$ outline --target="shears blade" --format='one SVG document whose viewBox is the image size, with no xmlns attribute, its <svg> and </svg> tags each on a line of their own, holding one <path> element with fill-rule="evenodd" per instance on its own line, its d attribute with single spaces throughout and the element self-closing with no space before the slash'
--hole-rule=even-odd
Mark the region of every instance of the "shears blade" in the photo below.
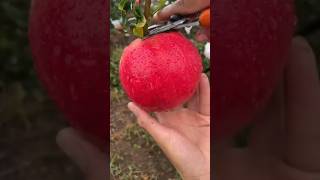
<svg viewBox="0 0 320 180">
<path fill-rule="evenodd" d="M 171 29 L 176 29 L 178 27 L 182 27 L 182 25 L 184 25 L 187 21 L 187 19 L 181 19 L 173 22 L 169 22 L 166 24 L 158 25 L 160 24 L 153 25 L 149 27 L 148 26 L 149 34 L 148 33 L 149 36 L 153 35 L 168 31 L 173 30 Z"/>
</svg>

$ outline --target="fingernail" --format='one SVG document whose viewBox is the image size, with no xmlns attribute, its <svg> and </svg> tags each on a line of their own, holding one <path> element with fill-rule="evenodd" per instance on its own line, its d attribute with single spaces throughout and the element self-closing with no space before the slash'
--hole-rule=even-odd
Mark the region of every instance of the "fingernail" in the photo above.
<svg viewBox="0 0 320 180">
<path fill-rule="evenodd" d="M 307 41 L 304 37 L 300 36 L 298 36 L 296 37 L 292 40 L 302 46 L 308 46 L 308 42 Z"/>
<path fill-rule="evenodd" d="M 203 78 L 207 78 L 207 75 L 204 73 L 202 73 L 201 76 Z"/>
<path fill-rule="evenodd" d="M 156 21 L 160 20 L 159 19 L 158 15 L 159 13 L 159 11 L 158 11 L 153 15 L 153 19 Z"/>
<path fill-rule="evenodd" d="M 134 110 L 134 106 L 133 102 L 129 102 L 128 105 L 129 110 L 132 111 Z"/>
<path fill-rule="evenodd" d="M 309 44 L 309 43 L 305 38 L 301 36 L 298 36 L 293 39 L 293 40 L 295 47 L 299 47 L 303 49 L 305 52 L 312 53 L 312 49 Z"/>
<path fill-rule="evenodd" d="M 133 102 L 129 102 L 128 105 L 129 110 L 135 115 L 137 119 L 137 123 L 138 123 L 140 127 L 143 127 L 143 123 L 139 117 L 138 116 L 138 108 Z"/>
<path fill-rule="evenodd" d="M 133 102 L 129 102 L 128 105 L 129 110 L 134 114 L 137 116 L 137 111 L 138 111 L 137 107 Z"/>
</svg>

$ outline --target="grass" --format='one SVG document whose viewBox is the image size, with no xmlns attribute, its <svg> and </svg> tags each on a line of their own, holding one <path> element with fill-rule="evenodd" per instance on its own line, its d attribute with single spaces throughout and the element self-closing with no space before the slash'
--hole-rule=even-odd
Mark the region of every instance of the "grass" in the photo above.
<svg viewBox="0 0 320 180">
<path fill-rule="evenodd" d="M 135 123 L 128 123 L 122 130 L 122 136 L 116 139 L 117 142 L 113 142 L 119 146 L 114 148 L 118 150 L 111 150 L 110 172 L 113 178 L 123 180 L 133 180 L 137 179 L 138 180 L 142 179 L 151 180 L 156 180 L 161 179 L 160 172 L 158 172 L 158 169 L 153 169 L 146 166 L 146 157 L 141 158 L 141 156 L 146 156 L 154 158 L 152 159 L 159 158 L 162 160 L 160 161 L 149 160 L 149 164 L 164 163 L 167 170 L 173 171 L 173 175 L 171 179 L 175 179 L 176 180 L 181 179 L 178 173 L 174 171 L 174 169 L 167 161 L 163 161 L 165 158 L 162 153 L 160 149 L 151 136 L 147 133 Z M 126 150 L 131 152 L 125 152 Z M 140 162 L 145 162 L 145 164 Z"/>
<path fill-rule="evenodd" d="M 114 179 L 125 180 L 133 180 L 148 179 L 156 180 L 159 178 L 154 175 L 149 175 L 145 173 L 141 170 L 134 164 L 128 164 L 125 166 L 122 165 L 124 158 L 120 155 L 118 153 L 114 153 L 111 158 L 110 165 L 110 169 L 111 175 Z"/>
<path fill-rule="evenodd" d="M 113 179 L 144 179 L 148 180 L 167 179 L 179 179 L 177 173 L 178 174 L 166 158 L 151 136 L 142 128 L 138 125 L 134 116 L 129 111 L 126 106 L 127 101 L 124 95 L 119 101 L 112 101 L 111 120 L 111 133 L 110 156 L 111 161 L 110 164 L 110 170 Z"/>
<path fill-rule="evenodd" d="M 129 141 L 131 143 L 132 147 L 137 149 L 141 149 L 141 147 L 145 147 L 159 154 L 162 153 L 159 151 L 161 151 L 159 147 L 150 135 L 136 123 L 132 123 L 125 131 L 124 136 L 125 140 Z M 135 139 L 139 139 L 141 141 L 131 141 Z"/>
<path fill-rule="evenodd" d="M 112 91 L 116 94 L 122 95 L 123 91 L 122 91 L 119 79 L 119 63 L 123 49 L 123 47 L 112 47 L 111 50 L 110 65 L 110 84 Z"/>
</svg>

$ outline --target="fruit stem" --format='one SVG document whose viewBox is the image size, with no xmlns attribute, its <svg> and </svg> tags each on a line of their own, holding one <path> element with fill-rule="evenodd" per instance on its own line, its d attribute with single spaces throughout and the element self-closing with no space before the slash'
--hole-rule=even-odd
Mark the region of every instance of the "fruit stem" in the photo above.
<svg viewBox="0 0 320 180">
<path fill-rule="evenodd" d="M 144 15 L 146 19 L 146 21 L 147 21 L 145 26 L 144 27 L 144 34 L 147 34 L 148 32 L 148 28 L 150 23 L 151 11 L 151 0 L 145 0 L 144 9 Z"/>
</svg>

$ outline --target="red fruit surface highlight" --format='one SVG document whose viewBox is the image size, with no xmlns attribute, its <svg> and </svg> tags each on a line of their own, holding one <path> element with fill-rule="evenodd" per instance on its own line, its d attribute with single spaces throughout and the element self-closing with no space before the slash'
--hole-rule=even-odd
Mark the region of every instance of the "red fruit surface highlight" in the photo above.
<svg viewBox="0 0 320 180">
<path fill-rule="evenodd" d="M 108 85 L 107 82 L 109 70 L 108 69 L 109 60 L 108 49 L 108 39 L 109 29 L 107 28 L 108 16 L 107 11 L 108 1 L 104 0 L 96 0 L 92 1 L 84 0 L 33 0 L 30 17 L 29 32 L 29 38 L 36 69 L 41 80 L 50 95 L 64 113 L 72 126 L 89 136 L 102 142 L 107 142 L 109 122 L 109 109 L 108 105 L 109 101 Z"/>
<path fill-rule="evenodd" d="M 187 39 L 181 34 L 177 32 L 172 32 L 168 33 L 162 33 L 148 38 L 144 40 L 138 39 L 132 42 L 123 52 L 120 62 L 120 79 L 123 87 L 130 99 L 147 110 L 152 111 L 162 111 L 174 108 L 184 103 L 194 94 L 201 76 L 202 68 L 202 61 L 197 48 Z"/>
<path fill-rule="evenodd" d="M 233 135 L 254 120 L 255 117 L 268 102 L 274 90 L 282 75 L 286 61 L 286 57 L 294 30 L 295 21 L 293 1 L 291 0 L 215 0 L 213 7 L 213 28 L 211 34 L 213 34 L 212 70 L 213 76 L 213 131 L 216 138 L 219 138 Z"/>
</svg>

